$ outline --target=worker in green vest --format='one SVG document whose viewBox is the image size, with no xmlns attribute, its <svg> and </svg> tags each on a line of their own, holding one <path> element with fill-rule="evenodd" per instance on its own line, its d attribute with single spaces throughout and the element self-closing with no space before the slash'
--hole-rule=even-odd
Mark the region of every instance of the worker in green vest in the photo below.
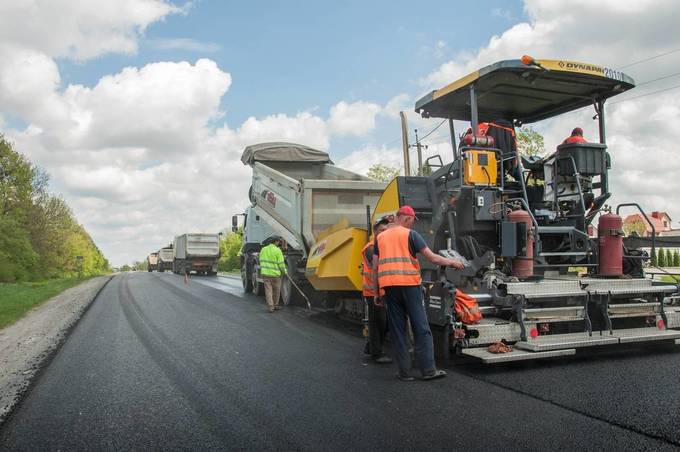
<svg viewBox="0 0 680 452">
<path fill-rule="evenodd" d="M 268 244 L 262 248 L 259 254 L 260 272 L 264 283 L 265 297 L 269 314 L 280 309 L 279 302 L 282 282 L 282 278 L 287 272 L 286 266 L 281 248 L 283 245 L 283 239 L 278 236 L 273 236 L 267 239 Z"/>
</svg>

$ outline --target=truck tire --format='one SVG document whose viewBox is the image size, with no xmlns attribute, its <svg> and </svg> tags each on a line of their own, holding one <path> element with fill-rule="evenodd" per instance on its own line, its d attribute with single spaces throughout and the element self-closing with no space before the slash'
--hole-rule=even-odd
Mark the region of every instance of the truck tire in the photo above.
<svg viewBox="0 0 680 452">
<path fill-rule="evenodd" d="M 289 277 L 286 275 L 283 276 L 281 291 L 281 300 L 284 305 L 306 305 L 306 303 L 299 291 L 292 283 Z M 289 275 L 297 275 L 296 267 L 298 258 L 295 256 L 286 256 L 286 263 L 288 276 Z M 296 280 L 298 287 L 302 288 L 300 282 Z"/>
<path fill-rule="evenodd" d="M 251 274 L 251 270 L 250 272 L 248 266 L 245 262 L 241 268 L 241 277 L 243 288 L 245 293 L 251 293 L 253 290 L 253 282 Z"/>
<path fill-rule="evenodd" d="M 252 293 L 256 296 L 263 296 L 264 294 L 264 287 L 263 283 L 258 282 L 254 281 L 253 284 L 253 289 Z"/>
<path fill-rule="evenodd" d="M 300 294 L 298 290 L 294 287 L 290 280 L 290 278 L 284 275 L 283 278 L 281 288 L 281 299 L 282 303 L 286 306 L 291 305 L 302 305 L 306 303 L 303 298 Z"/>
</svg>

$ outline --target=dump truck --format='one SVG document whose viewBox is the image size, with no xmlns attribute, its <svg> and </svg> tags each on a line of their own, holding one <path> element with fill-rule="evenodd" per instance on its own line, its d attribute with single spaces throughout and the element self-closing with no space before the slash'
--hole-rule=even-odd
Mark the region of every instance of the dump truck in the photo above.
<svg viewBox="0 0 680 452">
<path fill-rule="evenodd" d="M 417 218 L 413 228 L 421 233 L 433 251 L 465 261 L 465 269 L 441 268 L 420 259 L 426 312 L 432 329 L 437 358 L 446 360 L 458 354 L 490 363 L 568 356 L 590 347 L 619 347 L 623 344 L 652 343 L 680 343 L 680 298 L 677 285 L 645 278 L 643 263 L 648 257 L 623 236 L 621 210 L 636 209 L 646 216 L 638 204 L 621 199 L 616 207 L 606 205 L 612 197 L 609 173 L 615 153 L 609 154 L 605 131 L 605 101 L 635 87 L 633 79 L 620 71 L 585 63 L 562 60 L 537 60 L 527 56 L 521 59 L 501 61 L 485 67 L 417 100 L 414 110 L 425 118 L 437 118 L 438 123 L 448 122 L 453 153 L 445 164 L 442 157 L 427 162 L 433 172 L 428 176 L 398 176 L 387 187 L 373 211 L 373 218 L 394 213 L 404 204 L 414 207 Z M 527 157 L 518 152 L 515 137 L 516 127 L 559 116 L 587 106 L 593 107 L 599 136 L 596 142 L 562 144 L 542 157 Z M 457 289 L 475 299 L 484 318 L 466 325 L 456 310 Z M 456 139 L 454 120 L 470 122 L 470 127 Z M 508 353 L 497 353 L 497 342 L 511 345 Z M 596 226 L 597 237 L 587 234 L 591 226 Z M 406 161 L 406 174 L 411 174 Z"/>
<path fill-rule="evenodd" d="M 150 272 L 158 270 L 158 253 L 150 253 L 147 257 L 147 262 L 148 272 Z"/>
<path fill-rule="evenodd" d="M 174 273 L 179 274 L 188 274 L 193 271 L 198 275 L 216 275 L 218 262 L 220 255 L 220 239 L 219 234 L 205 233 L 189 233 L 176 236 L 173 243 L 173 261 L 172 268 Z"/>
<path fill-rule="evenodd" d="M 162 248 L 157 252 L 158 256 L 158 272 L 164 272 L 167 270 L 173 270 L 173 248 L 172 243 L 170 246 Z"/>
<path fill-rule="evenodd" d="M 386 184 L 335 166 L 327 153 L 299 144 L 276 142 L 246 146 L 241 161 L 252 168 L 252 184 L 249 191 L 250 205 L 243 215 L 243 245 L 240 256 L 242 282 L 245 291 L 261 294 L 263 289 L 258 260 L 259 252 L 267 238 L 273 235 L 281 236 L 286 243 L 284 253 L 289 277 L 284 278 L 282 288 L 282 300 L 284 304 L 300 302 L 303 298 L 295 285 L 313 302 L 325 306 L 333 306 L 343 302 L 343 294 L 356 316 L 363 316 L 363 306 L 357 292 L 361 290 L 360 252 L 367 239 L 367 224 L 366 206 L 373 206 L 381 195 Z M 236 215 L 232 219 L 234 231 L 239 229 L 238 219 Z M 334 239 L 327 239 L 333 233 Z"/>
</svg>

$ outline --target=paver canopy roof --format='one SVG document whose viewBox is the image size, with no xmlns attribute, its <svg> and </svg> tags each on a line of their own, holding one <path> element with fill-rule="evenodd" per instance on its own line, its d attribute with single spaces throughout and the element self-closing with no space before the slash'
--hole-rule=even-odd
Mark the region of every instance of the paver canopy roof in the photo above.
<svg viewBox="0 0 680 452">
<path fill-rule="evenodd" d="M 492 64 L 470 74 L 438 90 L 431 92 L 416 102 L 415 110 L 426 117 L 438 117 L 469 121 L 471 116 L 470 105 L 470 86 L 474 84 L 477 95 L 478 121 L 493 121 L 498 119 L 517 120 L 523 123 L 530 123 L 562 114 L 591 104 L 595 101 L 607 99 L 634 87 L 634 79 L 621 72 L 594 65 L 563 60 L 535 60 L 541 67 L 525 65 L 521 60 L 506 60 Z"/>
<path fill-rule="evenodd" d="M 310 162 L 333 163 L 327 153 L 304 145 L 284 142 L 270 142 L 252 145 L 245 148 L 242 155 L 241 160 L 246 165 L 254 163 L 256 161 L 265 161 L 294 162 L 301 161 Z"/>
</svg>

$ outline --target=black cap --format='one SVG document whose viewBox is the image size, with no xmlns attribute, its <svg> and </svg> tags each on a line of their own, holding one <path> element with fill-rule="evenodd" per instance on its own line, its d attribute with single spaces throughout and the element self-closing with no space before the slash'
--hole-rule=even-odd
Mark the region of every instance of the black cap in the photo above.
<svg viewBox="0 0 680 452">
<path fill-rule="evenodd" d="M 387 224 L 391 223 L 394 219 L 394 215 L 383 215 L 375 220 L 373 227 L 376 228 L 380 225 L 383 224 Z"/>
<path fill-rule="evenodd" d="M 283 239 L 281 236 L 277 235 L 272 235 L 264 240 L 262 243 L 263 245 L 267 245 L 276 241 L 283 241 Z"/>
</svg>

